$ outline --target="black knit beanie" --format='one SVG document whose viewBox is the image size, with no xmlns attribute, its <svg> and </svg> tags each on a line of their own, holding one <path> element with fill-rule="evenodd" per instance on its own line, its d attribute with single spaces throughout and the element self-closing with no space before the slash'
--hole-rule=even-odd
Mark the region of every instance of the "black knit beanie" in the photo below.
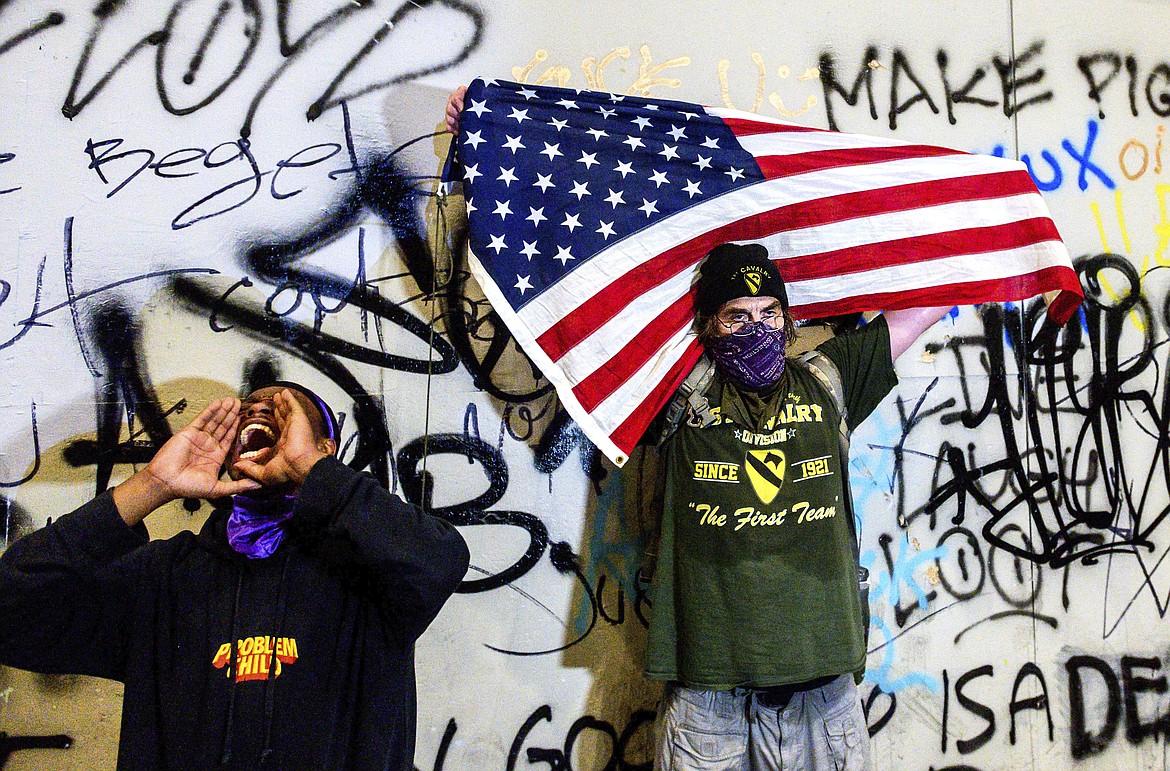
<svg viewBox="0 0 1170 771">
<path fill-rule="evenodd" d="M 710 251 L 700 266 L 695 299 L 696 311 L 701 316 L 711 316 L 727 301 L 742 297 L 769 296 L 776 297 L 784 310 L 788 310 L 788 300 L 783 280 L 774 264 L 768 257 L 767 248 L 757 243 L 745 244 L 726 243 L 716 247 Z"/>
</svg>

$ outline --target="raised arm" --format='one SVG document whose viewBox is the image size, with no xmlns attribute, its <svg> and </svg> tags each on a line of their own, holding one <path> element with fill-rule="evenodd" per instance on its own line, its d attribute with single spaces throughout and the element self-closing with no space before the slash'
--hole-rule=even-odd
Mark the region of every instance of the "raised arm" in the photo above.
<svg viewBox="0 0 1170 771">
<path fill-rule="evenodd" d="M 363 580 L 363 586 L 370 591 L 376 604 L 384 609 L 384 619 L 406 643 L 414 640 L 427 626 L 464 577 L 470 556 L 459 532 L 447 522 L 429 515 L 391 494 L 368 475 L 354 471 L 333 457 L 334 444 L 323 451 L 315 438 L 301 404 L 286 391 L 274 396 L 275 418 L 280 429 L 274 457 L 262 465 L 242 460 L 235 465 L 237 471 L 270 487 L 286 487 L 299 490 L 294 510 L 294 527 L 312 549 L 333 566 Z"/>
<path fill-rule="evenodd" d="M 148 465 L 113 490 L 113 499 L 119 513 L 127 525 L 135 525 L 156 509 L 169 502 L 181 498 L 219 498 L 258 488 L 260 484 L 252 480 L 229 481 L 220 479 L 223 464 L 235 436 L 239 418 L 240 400 L 232 398 L 213 401 L 185 427 L 163 445 Z"/>
<path fill-rule="evenodd" d="M 11 544 L 0 558 L 0 662 L 40 672 L 82 674 L 122 679 L 127 632 L 133 627 L 134 604 L 145 577 L 148 535 L 141 523 L 145 516 L 166 502 L 183 497 L 213 498 L 256 487 L 255 481 L 220 482 L 219 474 L 226 449 L 233 439 L 239 402 L 235 399 L 215 401 L 164 445 L 149 464 L 115 489 Z"/>
<path fill-rule="evenodd" d="M 945 315 L 953 306 L 917 308 L 893 311 L 888 311 L 883 314 L 887 322 L 890 338 L 891 358 L 896 361 L 920 335 Z"/>
</svg>

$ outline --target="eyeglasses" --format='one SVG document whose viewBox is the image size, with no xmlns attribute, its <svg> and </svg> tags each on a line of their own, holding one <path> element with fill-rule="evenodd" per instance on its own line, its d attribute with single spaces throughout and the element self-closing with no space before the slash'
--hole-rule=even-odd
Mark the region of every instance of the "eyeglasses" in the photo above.
<svg viewBox="0 0 1170 771">
<path fill-rule="evenodd" d="M 757 318 L 753 319 L 752 314 L 748 312 L 739 312 L 729 315 L 726 319 L 718 315 L 715 318 L 718 324 L 729 332 L 733 336 L 745 336 L 749 334 L 752 325 L 756 322 L 763 323 L 772 329 L 780 329 L 784 323 L 783 311 L 776 309 L 766 309 L 758 314 Z"/>
</svg>

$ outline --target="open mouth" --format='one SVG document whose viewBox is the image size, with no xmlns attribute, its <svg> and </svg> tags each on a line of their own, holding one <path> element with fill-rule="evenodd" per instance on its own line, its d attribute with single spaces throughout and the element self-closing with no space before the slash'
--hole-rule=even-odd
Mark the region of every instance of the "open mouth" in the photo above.
<svg viewBox="0 0 1170 771">
<path fill-rule="evenodd" d="M 272 428 L 262 423 L 251 423 L 242 429 L 237 440 L 238 458 L 242 460 L 255 460 L 267 455 L 274 446 L 277 440 L 277 434 Z"/>
</svg>

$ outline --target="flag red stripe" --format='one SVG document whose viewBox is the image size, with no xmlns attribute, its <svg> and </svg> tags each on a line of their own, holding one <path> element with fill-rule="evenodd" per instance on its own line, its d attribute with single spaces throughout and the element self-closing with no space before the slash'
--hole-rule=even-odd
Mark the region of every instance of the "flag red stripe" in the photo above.
<svg viewBox="0 0 1170 771">
<path fill-rule="evenodd" d="M 793 306 L 790 311 L 799 319 L 816 318 L 879 308 L 889 310 L 936 305 L 959 305 L 986 302 L 991 298 L 1001 301 L 1025 299 L 1056 288 L 1079 292 L 1079 283 L 1074 272 L 1066 267 L 1058 266 L 1046 268 L 1027 274 L 1002 278 L 944 284 L 939 286 L 851 296 L 842 300 Z M 642 331 L 638 346 L 628 345 L 590 376 L 581 381 L 573 390 L 579 402 L 591 412 L 644 364 L 663 343 L 689 320 L 678 321 L 680 312 L 693 308 L 693 301 L 689 294 L 675 303 Z"/>
<path fill-rule="evenodd" d="M 667 376 L 637 406 L 610 435 L 610 439 L 628 456 L 642 437 L 646 427 L 682 383 L 702 354 L 702 347 L 696 339 L 688 347 L 677 363 L 671 368 Z"/>
<path fill-rule="evenodd" d="M 1045 216 L 995 225 L 936 233 L 860 245 L 782 260 L 777 263 L 786 282 L 818 279 L 900 265 L 923 262 L 959 254 L 976 254 L 1020 248 L 1047 241 L 1059 241 L 1060 237 L 1053 222 Z"/>
<path fill-rule="evenodd" d="M 732 132 L 738 136 L 748 136 L 773 133 L 802 132 L 814 132 L 829 133 L 822 129 L 793 125 L 779 124 L 740 118 L 731 118 L 719 116 Z"/>
<path fill-rule="evenodd" d="M 553 361 L 557 361 L 608 321 L 636 298 L 686 269 L 691 268 L 714 247 L 727 241 L 764 238 L 774 233 L 888 212 L 966 201 L 1015 195 L 1035 191 L 1027 172 L 1022 170 L 950 179 L 919 182 L 875 190 L 865 190 L 785 206 L 708 230 L 628 271 L 621 278 L 596 292 L 537 338 L 537 343 Z"/>
<path fill-rule="evenodd" d="M 636 370 L 655 356 L 663 344 L 680 330 L 693 322 L 694 304 L 689 293 L 665 309 L 606 362 L 577 384 L 573 390 L 579 401 L 588 412 L 592 412 L 600 402 L 623 384 Z"/>
<path fill-rule="evenodd" d="M 887 147 L 842 148 L 822 150 L 811 150 L 798 153 L 779 155 L 760 155 L 755 159 L 766 179 L 773 179 L 816 171 L 914 158 L 944 157 L 954 155 L 966 155 L 959 151 L 941 147 L 920 145 L 900 145 Z"/>
<path fill-rule="evenodd" d="M 1049 291 L 1060 290 L 1061 294 L 1048 310 L 1056 323 L 1065 323 L 1079 304 L 1081 289 L 1076 273 L 1067 266 L 1052 266 L 1030 273 L 1002 278 L 957 283 L 865 295 L 857 295 L 834 301 L 794 306 L 790 309 L 794 317 L 799 319 L 818 318 L 879 308 L 894 310 L 916 307 L 945 306 L 1024 300 Z M 1053 308 L 1063 313 L 1063 317 L 1052 313 Z"/>
</svg>

